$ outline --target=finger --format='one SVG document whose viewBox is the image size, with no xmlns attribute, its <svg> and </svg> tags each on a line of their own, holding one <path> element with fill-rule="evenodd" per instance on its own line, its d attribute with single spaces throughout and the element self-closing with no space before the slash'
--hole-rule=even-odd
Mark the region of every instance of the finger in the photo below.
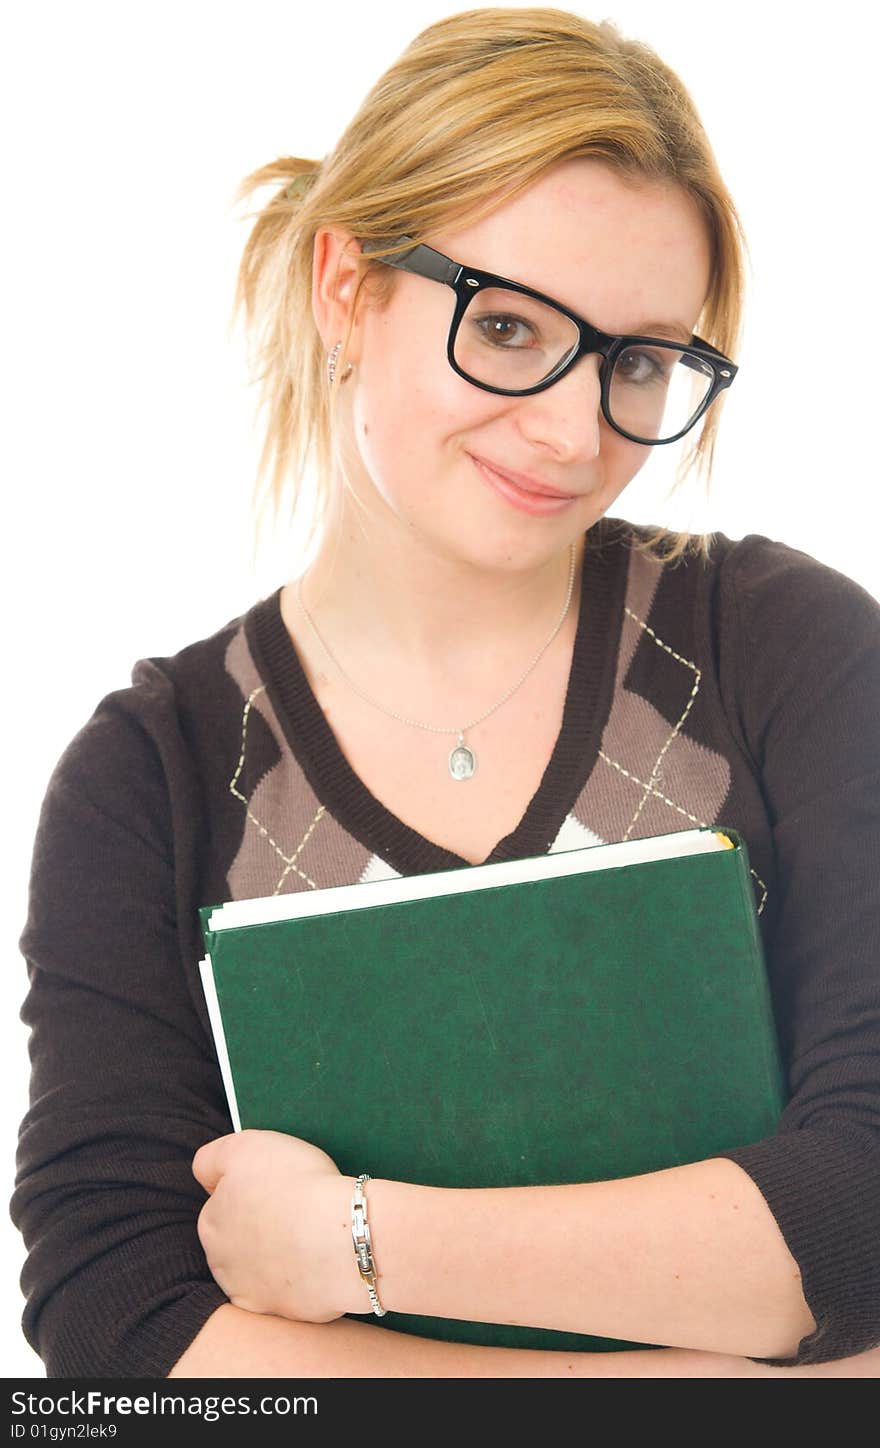
<svg viewBox="0 0 880 1448">
<path fill-rule="evenodd" d="M 213 1193 L 226 1168 L 226 1162 L 228 1155 L 228 1144 L 235 1139 L 235 1132 L 206 1143 L 198 1149 L 193 1158 L 191 1168 L 196 1179 L 209 1194 Z"/>
</svg>

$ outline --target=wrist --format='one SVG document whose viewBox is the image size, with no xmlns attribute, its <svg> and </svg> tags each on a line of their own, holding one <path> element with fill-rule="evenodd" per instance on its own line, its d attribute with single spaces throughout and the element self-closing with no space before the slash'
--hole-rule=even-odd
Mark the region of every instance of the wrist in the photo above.
<svg viewBox="0 0 880 1448">
<path fill-rule="evenodd" d="M 371 1310 L 375 1316 L 381 1317 L 385 1315 L 385 1310 L 380 1301 L 377 1288 L 377 1268 L 373 1257 L 372 1238 L 365 1192 L 366 1183 L 372 1179 L 365 1173 L 357 1176 L 351 1203 L 351 1220 L 352 1240 L 356 1266 L 362 1283 L 366 1290 Z"/>
<path fill-rule="evenodd" d="M 354 1177 L 334 1173 L 315 1177 L 309 1202 L 310 1222 L 303 1240 L 312 1244 L 309 1250 L 309 1262 L 320 1285 L 320 1295 L 323 1302 L 333 1306 L 326 1316 L 309 1320 L 330 1321 L 347 1313 L 359 1313 L 366 1310 L 363 1305 L 366 1294 L 357 1271 L 353 1251 L 351 1224 L 351 1201 L 355 1183 Z M 281 1310 L 280 1314 L 299 1321 L 298 1305 L 293 1305 L 290 1311 Z M 298 1283 L 290 1282 L 291 1296 L 297 1292 Z"/>
<path fill-rule="evenodd" d="M 386 1178 L 368 1180 L 365 1187 L 376 1288 L 381 1307 L 387 1312 L 419 1313 L 428 1310 L 423 1306 L 426 1290 L 423 1274 L 433 1275 L 437 1237 L 437 1223 L 433 1213 L 441 1197 L 445 1199 L 448 1194 L 443 1190 Z M 363 1307 L 357 1310 L 365 1312 L 370 1310 L 367 1289 L 361 1282 Z"/>
<path fill-rule="evenodd" d="M 354 1249 L 352 1230 L 353 1215 L 352 1202 L 356 1184 L 356 1177 L 348 1175 L 339 1178 L 339 1189 L 334 1195 L 331 1210 L 334 1234 L 334 1260 L 336 1267 L 337 1298 L 340 1303 L 340 1314 L 364 1314 L 371 1311 L 367 1290 L 361 1278 Z"/>
<path fill-rule="evenodd" d="M 351 1228 L 352 1213 L 349 1217 L 349 1248 L 350 1270 L 357 1302 L 346 1310 L 361 1314 L 383 1315 L 385 1311 L 404 1310 L 392 1299 L 397 1293 L 396 1279 L 399 1274 L 395 1265 L 399 1256 L 400 1201 L 424 1190 L 417 1186 L 382 1178 L 368 1178 L 361 1189 L 366 1209 L 372 1272 L 372 1283 L 382 1313 L 376 1314 L 367 1283 L 361 1276 Z"/>
</svg>

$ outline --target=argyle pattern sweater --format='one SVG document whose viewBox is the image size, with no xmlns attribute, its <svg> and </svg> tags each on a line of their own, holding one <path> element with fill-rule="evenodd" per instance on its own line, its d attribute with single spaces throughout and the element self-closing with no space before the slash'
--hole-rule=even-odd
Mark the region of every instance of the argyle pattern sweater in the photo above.
<svg viewBox="0 0 880 1448">
<path fill-rule="evenodd" d="M 21 1125 L 12 1216 L 26 1241 L 24 1333 L 52 1376 L 165 1376 L 225 1297 L 209 1272 L 195 1226 L 205 1196 L 189 1167 L 199 1145 L 232 1130 L 198 975 L 200 905 L 455 867 L 467 863 L 391 814 L 352 770 L 315 699 L 280 613 L 280 588 L 214 633 L 171 656 L 137 661 L 129 687 L 108 693 L 66 748 L 49 781 L 34 844 L 28 914 L 21 940 L 28 978 L 21 1019 L 31 1028 L 31 1105 Z M 858 584 L 795 549 L 755 534 L 738 541 L 716 534 L 710 559 L 660 565 L 632 547 L 645 530 L 605 518 L 587 534 L 579 618 L 562 726 L 543 778 L 518 825 L 488 855 L 490 862 L 716 824 L 735 827 L 746 841 L 791 1101 L 773 1135 L 726 1151 L 761 1190 L 798 1265 L 816 1327 L 789 1363 L 819 1363 L 880 1344 L 880 607 Z"/>
</svg>

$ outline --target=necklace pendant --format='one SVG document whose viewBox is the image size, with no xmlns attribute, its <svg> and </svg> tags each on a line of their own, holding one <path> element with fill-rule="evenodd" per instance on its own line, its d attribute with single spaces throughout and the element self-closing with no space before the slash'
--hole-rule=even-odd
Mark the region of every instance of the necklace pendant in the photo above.
<svg viewBox="0 0 880 1448">
<path fill-rule="evenodd" d="M 448 764 L 451 777 L 457 781 L 470 779 L 475 773 L 477 763 L 475 753 L 464 744 L 464 735 L 460 732 L 457 744 L 449 754 Z"/>
</svg>

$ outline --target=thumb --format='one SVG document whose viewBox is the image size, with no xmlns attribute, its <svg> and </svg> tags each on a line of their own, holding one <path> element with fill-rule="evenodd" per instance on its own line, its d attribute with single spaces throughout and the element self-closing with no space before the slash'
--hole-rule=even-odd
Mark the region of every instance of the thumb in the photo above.
<svg viewBox="0 0 880 1448">
<path fill-rule="evenodd" d="M 221 1177 L 226 1169 L 227 1145 L 235 1139 L 235 1132 L 206 1143 L 197 1150 L 192 1160 L 191 1169 L 196 1179 L 209 1194 L 213 1193 Z"/>
</svg>

